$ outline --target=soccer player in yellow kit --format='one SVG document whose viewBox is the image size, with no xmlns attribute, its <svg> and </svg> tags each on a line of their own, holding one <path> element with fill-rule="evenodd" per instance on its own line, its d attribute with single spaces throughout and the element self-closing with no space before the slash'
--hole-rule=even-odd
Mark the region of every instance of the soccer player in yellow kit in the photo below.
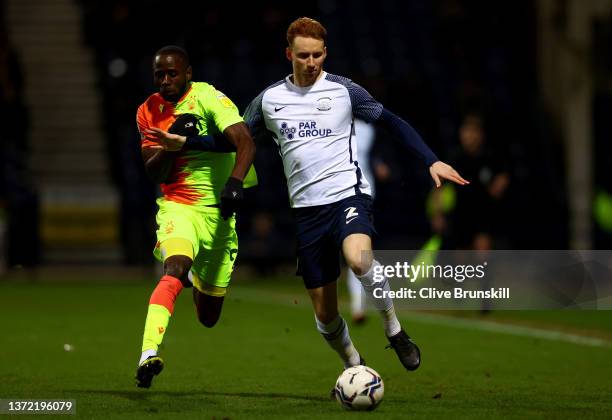
<svg viewBox="0 0 612 420">
<path fill-rule="evenodd" d="M 145 323 L 141 356 L 136 375 L 137 387 L 149 388 L 153 378 L 163 370 L 163 361 L 158 355 L 158 348 L 162 341 L 177 297 L 184 287 L 193 287 L 193 295 L 199 321 L 208 328 L 214 326 L 219 318 L 238 248 L 234 213 L 239 206 L 243 193 L 242 188 L 256 185 L 256 176 L 251 167 L 255 153 L 255 146 L 248 129 L 232 101 L 210 84 L 192 81 L 192 71 L 187 53 L 181 47 L 167 46 L 156 52 L 153 64 L 154 81 L 160 92 L 151 95 L 137 110 L 137 123 L 141 138 L 142 156 L 148 176 L 161 184 L 162 197 L 157 200 L 159 208 L 157 215 L 158 231 L 154 254 L 164 265 L 164 273 L 151 296 Z M 180 146 L 172 149 L 161 145 L 160 138 L 173 137 L 185 140 Z M 213 141 L 213 145 L 206 151 L 191 147 L 194 141 Z M 221 134 L 226 138 L 214 145 L 213 137 L 220 138 Z"/>
</svg>

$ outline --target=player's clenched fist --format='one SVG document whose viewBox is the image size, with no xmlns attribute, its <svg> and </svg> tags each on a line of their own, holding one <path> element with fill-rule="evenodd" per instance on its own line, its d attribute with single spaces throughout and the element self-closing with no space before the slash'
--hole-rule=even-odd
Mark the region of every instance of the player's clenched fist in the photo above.
<svg viewBox="0 0 612 420">
<path fill-rule="evenodd" d="M 226 220 L 239 210 L 243 199 L 243 182 L 236 178 L 230 176 L 221 194 L 221 201 L 220 205 L 221 211 L 221 215 L 225 221 Z"/>
</svg>

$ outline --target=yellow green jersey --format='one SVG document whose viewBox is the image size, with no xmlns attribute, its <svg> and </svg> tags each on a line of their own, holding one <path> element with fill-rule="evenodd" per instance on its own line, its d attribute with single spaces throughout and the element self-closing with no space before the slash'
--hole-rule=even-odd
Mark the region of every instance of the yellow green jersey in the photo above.
<svg viewBox="0 0 612 420">
<path fill-rule="evenodd" d="M 180 114 L 190 113 L 200 117 L 199 135 L 212 135 L 223 132 L 227 127 L 243 121 L 237 108 L 229 98 L 209 84 L 202 82 L 190 82 L 186 92 L 175 104 L 167 101 L 158 93 L 152 94 L 137 110 L 137 123 L 141 136 L 141 148 L 158 145 L 146 135 L 145 129 L 156 127 L 167 131 Z M 161 184 L 163 200 L 198 206 L 208 206 L 220 203 L 221 192 L 234 167 L 235 161 L 235 153 L 207 152 L 195 150 L 181 150 L 178 154 L 166 182 Z M 249 187 L 257 184 L 257 178 L 252 166 L 244 180 L 244 186 Z"/>
</svg>

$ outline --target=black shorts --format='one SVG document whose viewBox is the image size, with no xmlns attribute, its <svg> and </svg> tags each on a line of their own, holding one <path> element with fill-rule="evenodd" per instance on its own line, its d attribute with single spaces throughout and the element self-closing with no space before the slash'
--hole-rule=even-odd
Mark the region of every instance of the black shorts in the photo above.
<svg viewBox="0 0 612 420">
<path fill-rule="evenodd" d="M 375 232 L 372 214 L 372 200 L 369 195 L 359 194 L 331 204 L 293 209 L 297 227 L 297 254 L 298 260 L 297 275 L 302 277 L 307 289 L 318 288 L 336 280 L 340 274 L 340 261 L 339 256 L 343 240 L 350 234 L 362 233 L 372 237 Z"/>
</svg>

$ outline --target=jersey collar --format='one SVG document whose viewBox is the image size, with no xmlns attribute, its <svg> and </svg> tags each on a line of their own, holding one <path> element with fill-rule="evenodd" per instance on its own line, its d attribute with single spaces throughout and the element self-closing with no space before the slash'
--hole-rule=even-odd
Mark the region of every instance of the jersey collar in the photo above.
<svg viewBox="0 0 612 420">
<path fill-rule="evenodd" d="M 306 93 L 308 92 L 316 86 L 323 80 L 326 78 L 327 74 L 328 73 L 322 70 L 321 75 L 315 82 L 315 83 L 309 86 L 302 87 L 297 85 L 293 83 L 292 78 L 292 74 L 287 75 L 285 79 L 285 80 L 289 88 L 294 91 L 302 93 Z"/>
</svg>

